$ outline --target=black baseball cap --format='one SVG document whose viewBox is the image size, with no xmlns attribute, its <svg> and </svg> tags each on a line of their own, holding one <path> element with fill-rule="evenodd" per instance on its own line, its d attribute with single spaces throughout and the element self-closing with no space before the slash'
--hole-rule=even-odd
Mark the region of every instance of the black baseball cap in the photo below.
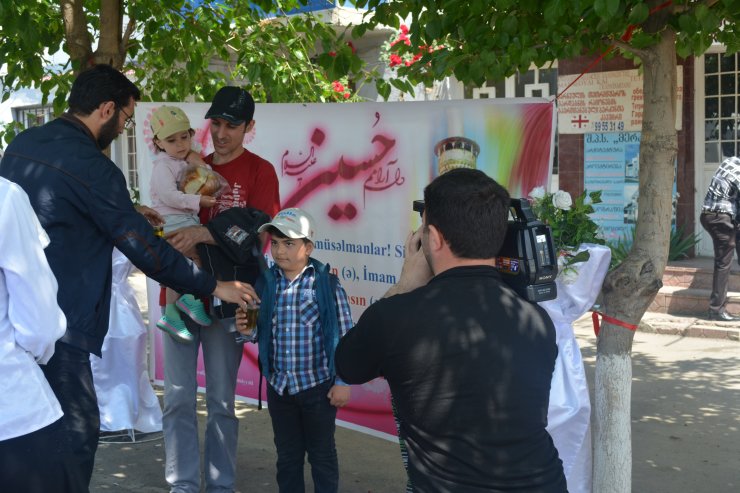
<svg viewBox="0 0 740 493">
<path fill-rule="evenodd" d="M 222 118 L 233 124 L 238 125 L 245 122 L 250 122 L 253 118 L 255 107 L 255 103 L 250 93 L 241 88 L 233 86 L 227 86 L 220 89 L 213 98 L 211 106 L 205 116 L 206 119 L 215 118 Z"/>
</svg>

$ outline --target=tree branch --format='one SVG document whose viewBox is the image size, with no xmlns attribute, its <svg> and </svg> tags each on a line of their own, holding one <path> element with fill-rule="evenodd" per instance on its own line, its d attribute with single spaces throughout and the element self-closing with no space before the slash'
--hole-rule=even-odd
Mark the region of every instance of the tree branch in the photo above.
<svg viewBox="0 0 740 493">
<path fill-rule="evenodd" d="M 95 58 L 97 63 L 106 63 L 120 70 L 122 67 L 124 57 L 121 56 L 120 46 L 121 44 L 122 19 L 121 0 L 100 0 L 100 30 L 98 47 L 95 53 Z"/>
<path fill-rule="evenodd" d="M 129 14 L 128 12 L 129 21 L 126 26 L 125 31 L 122 36 L 119 48 L 119 52 L 121 55 L 124 62 L 125 60 L 126 54 L 130 46 L 130 40 L 132 36 L 136 26 L 136 19 L 135 15 L 131 12 L 132 8 L 129 8 Z M 131 4 L 128 5 L 131 7 Z"/>
<path fill-rule="evenodd" d="M 648 52 L 644 50 L 637 49 L 632 46 L 628 43 L 624 42 L 620 40 L 612 40 L 611 43 L 613 46 L 622 50 L 628 52 L 641 59 L 650 55 Z"/>
<path fill-rule="evenodd" d="M 65 33 L 65 38 L 69 51 L 70 59 L 75 67 L 75 73 L 83 70 L 90 65 L 92 57 L 92 47 L 91 38 L 87 30 L 87 21 L 83 6 L 84 0 L 61 0 L 60 5 Z"/>
</svg>

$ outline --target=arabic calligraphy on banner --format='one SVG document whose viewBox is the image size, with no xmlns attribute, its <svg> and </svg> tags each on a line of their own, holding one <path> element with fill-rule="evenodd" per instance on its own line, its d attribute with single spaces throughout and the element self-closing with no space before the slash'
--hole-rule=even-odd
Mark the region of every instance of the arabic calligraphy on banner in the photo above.
<svg viewBox="0 0 740 493">
<path fill-rule="evenodd" d="M 435 144 L 451 136 L 462 136 L 479 144 L 477 167 L 507 187 L 513 197 L 525 196 L 534 186 L 547 186 L 551 175 L 554 140 L 554 104 L 540 99 L 334 104 L 257 104 L 254 129 L 245 138 L 245 146 L 272 163 L 279 177 L 282 207 L 300 207 L 309 211 L 317 221 L 314 256 L 320 261 L 329 263 L 347 292 L 355 320 L 396 281 L 402 265 L 406 235 L 420 225 L 419 214 L 412 211 L 412 201 L 423 197 L 423 189 L 437 174 Z M 386 437 L 395 436 L 387 385 L 381 379 L 353 388 L 351 403 L 338 414 L 345 424 Z M 139 103 L 136 108 L 138 165 L 142 202 L 149 203 L 148 186 L 154 154 L 150 144 L 149 114 L 163 103 Z M 237 392 L 248 400 L 257 398 L 258 373 L 254 345 L 246 345 Z M 210 105 L 202 103 L 166 103 L 180 106 L 190 118 L 203 154 L 212 152 L 208 121 L 202 118 Z M 155 378 L 162 380 L 161 347 L 155 346 Z M 197 378 L 204 379 L 202 367 Z"/>
</svg>

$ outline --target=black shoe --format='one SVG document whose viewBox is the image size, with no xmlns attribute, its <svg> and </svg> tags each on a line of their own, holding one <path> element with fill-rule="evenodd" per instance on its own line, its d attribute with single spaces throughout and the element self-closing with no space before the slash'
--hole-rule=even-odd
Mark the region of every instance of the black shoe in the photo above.
<svg viewBox="0 0 740 493">
<path fill-rule="evenodd" d="M 708 320 L 728 322 L 736 321 L 740 320 L 740 318 L 734 316 L 725 311 L 719 312 L 709 311 L 708 316 Z"/>
</svg>

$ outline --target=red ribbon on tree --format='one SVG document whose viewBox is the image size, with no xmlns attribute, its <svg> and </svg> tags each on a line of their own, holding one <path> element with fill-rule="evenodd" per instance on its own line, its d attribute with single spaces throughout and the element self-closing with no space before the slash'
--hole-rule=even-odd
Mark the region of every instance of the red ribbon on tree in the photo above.
<svg viewBox="0 0 740 493">
<path fill-rule="evenodd" d="M 601 316 L 604 321 L 612 324 L 617 325 L 630 330 L 635 331 L 639 327 L 636 325 L 627 323 L 609 316 L 597 311 L 592 311 L 592 318 L 594 329 L 594 334 L 598 337 L 600 330 L 599 316 Z"/>
</svg>

